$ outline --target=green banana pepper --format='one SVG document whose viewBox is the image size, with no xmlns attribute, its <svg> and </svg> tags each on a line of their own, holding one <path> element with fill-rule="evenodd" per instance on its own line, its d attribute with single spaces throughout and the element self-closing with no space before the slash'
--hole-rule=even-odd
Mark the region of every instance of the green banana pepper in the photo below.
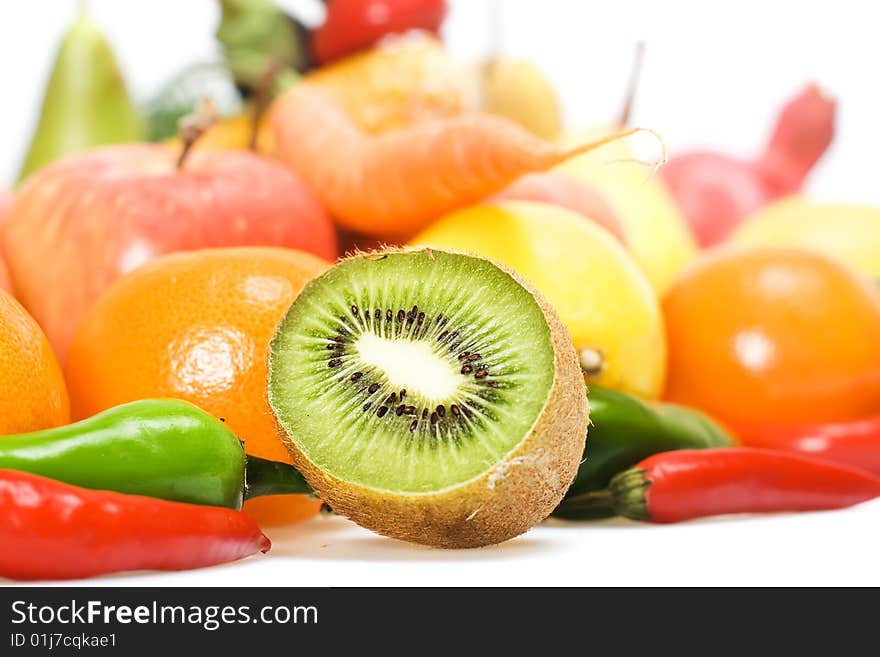
<svg viewBox="0 0 880 657">
<path fill-rule="evenodd" d="M 242 443 L 225 424 L 190 403 L 174 399 L 155 399 L 137 401 L 115 407 L 85 420 L 70 425 L 24 434 L 0 437 L 0 468 L 24 471 L 86 488 L 149 496 L 174 501 L 239 509 L 245 499 L 260 495 L 312 493 L 301 474 L 291 466 L 246 455 Z"/>
<path fill-rule="evenodd" d="M 731 437 L 717 424 L 702 413 L 685 407 L 667 403 L 646 403 L 629 394 L 592 385 L 589 389 L 591 427 L 588 434 L 584 457 L 575 479 L 563 501 L 553 513 L 557 517 L 580 519 L 607 517 L 614 514 L 605 510 L 584 511 L 566 508 L 566 500 L 581 494 L 605 488 L 613 476 L 655 453 L 683 449 L 695 449 L 728 446 L 733 444 Z"/>
</svg>

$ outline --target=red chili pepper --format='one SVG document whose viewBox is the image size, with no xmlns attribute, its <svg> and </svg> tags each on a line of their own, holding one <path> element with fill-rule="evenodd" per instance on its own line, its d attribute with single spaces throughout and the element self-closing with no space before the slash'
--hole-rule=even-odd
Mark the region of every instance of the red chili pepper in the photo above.
<svg viewBox="0 0 880 657">
<path fill-rule="evenodd" d="M 709 516 L 738 513 L 821 510 L 843 508 L 880 496 L 880 478 L 863 470 L 801 455 L 763 449 L 742 447 L 665 452 L 650 457 L 615 476 L 606 490 L 582 495 L 567 502 L 592 507 L 612 507 L 621 515 L 634 519 L 659 523 L 668 523 Z"/>
<path fill-rule="evenodd" d="M 270 543 L 251 518 L 242 513 L 224 508 L 192 505 L 112 492 L 87 490 L 24 472 L 0 470 L 0 576 L 15 579 L 60 579 L 88 577 L 104 573 L 138 569 L 177 570 L 197 568 L 236 560 L 270 548 Z"/>
<path fill-rule="evenodd" d="M 744 445 L 775 449 L 820 457 L 826 460 L 861 468 L 880 476 L 880 417 L 870 417 L 856 420 L 816 424 L 799 424 L 725 423 Z"/>
<path fill-rule="evenodd" d="M 367 48 L 388 34 L 420 29 L 436 33 L 439 29 L 447 12 L 446 0 L 331 0 L 327 5 L 326 21 L 313 33 L 313 51 L 318 63 L 325 63 L 355 51 Z"/>
</svg>

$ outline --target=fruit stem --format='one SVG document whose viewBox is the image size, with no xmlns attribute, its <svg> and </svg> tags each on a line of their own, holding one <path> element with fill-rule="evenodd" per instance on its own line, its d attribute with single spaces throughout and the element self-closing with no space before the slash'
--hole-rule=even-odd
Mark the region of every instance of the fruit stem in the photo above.
<svg viewBox="0 0 880 657">
<path fill-rule="evenodd" d="M 177 160 L 176 166 L 178 170 L 182 169 L 194 145 L 219 119 L 219 114 L 214 103 L 209 97 L 204 97 L 198 104 L 192 113 L 181 118 L 179 122 L 179 128 L 178 132 L 182 145 L 181 151 Z"/>
<path fill-rule="evenodd" d="M 486 109 L 488 105 L 488 86 L 503 50 L 503 9 L 501 0 L 490 0 L 487 4 L 487 24 L 488 29 L 487 44 L 487 56 L 478 68 L 479 78 L 479 107 Z"/>
<path fill-rule="evenodd" d="M 278 57 L 271 57 L 256 83 L 254 87 L 254 95 L 253 108 L 251 114 L 251 124 L 248 148 L 253 151 L 257 149 L 260 125 L 272 98 L 272 91 L 279 73 L 283 67 L 283 63 Z"/>
<path fill-rule="evenodd" d="M 283 463 L 260 458 L 248 455 L 246 463 L 245 488 L 244 500 L 248 500 L 258 496 L 271 495 L 298 494 L 313 494 L 313 491 L 300 473 L 293 466 Z"/>
<path fill-rule="evenodd" d="M 630 121 L 635 99 L 639 85 L 642 65 L 644 57 L 645 45 L 644 41 L 639 41 L 636 45 L 626 94 L 622 108 L 618 118 L 617 125 L 620 129 L 626 128 Z"/>
</svg>

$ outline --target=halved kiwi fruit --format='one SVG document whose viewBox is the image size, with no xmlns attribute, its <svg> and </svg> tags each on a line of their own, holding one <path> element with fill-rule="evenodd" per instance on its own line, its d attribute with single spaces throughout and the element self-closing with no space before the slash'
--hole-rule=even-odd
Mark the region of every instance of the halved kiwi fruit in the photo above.
<svg viewBox="0 0 880 657">
<path fill-rule="evenodd" d="M 490 261 L 461 254 L 424 249 L 358 254 L 341 262 L 305 287 L 279 326 L 270 347 L 269 400 L 296 466 L 333 510 L 376 532 L 414 542 L 449 548 L 486 546 L 517 536 L 548 516 L 564 495 L 575 474 L 583 451 L 589 417 L 585 389 L 572 341 L 550 305 L 515 274 Z"/>
</svg>

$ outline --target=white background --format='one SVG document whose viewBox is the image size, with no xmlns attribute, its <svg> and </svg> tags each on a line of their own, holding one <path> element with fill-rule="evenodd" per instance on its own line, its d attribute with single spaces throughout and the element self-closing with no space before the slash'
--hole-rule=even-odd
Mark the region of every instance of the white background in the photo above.
<svg viewBox="0 0 880 657">
<path fill-rule="evenodd" d="M 559 88 L 570 127 L 582 128 L 616 117 L 625 87 L 635 42 L 645 39 L 648 50 L 634 122 L 660 130 L 672 151 L 704 144 L 745 156 L 757 152 L 781 103 L 808 81 L 815 80 L 840 100 L 838 139 L 812 179 L 811 191 L 819 197 L 880 204 L 878 149 L 880 145 L 880 87 L 877 83 L 880 41 L 876 36 L 880 15 L 876 1 L 796 2 L 792 0 L 740 0 L 736 2 L 708 2 L 697 0 L 450 0 L 452 15 L 445 32 L 452 50 L 463 59 L 488 53 L 490 47 L 534 60 Z M 148 98 L 179 66 L 216 57 L 219 51 L 212 37 L 218 14 L 214 0 L 89 0 L 92 15 L 109 34 L 136 98 Z M 0 0 L 0 183 L 12 184 L 27 144 L 58 39 L 76 10 L 77 0 Z M 311 21 L 318 20 L 322 11 L 318 0 L 279 0 Z M 502 25 L 491 31 L 488 19 L 493 7 Z"/>
<path fill-rule="evenodd" d="M 809 80 L 817 80 L 840 100 L 837 140 L 811 181 L 811 193 L 818 197 L 879 204 L 880 93 L 876 75 L 880 54 L 877 3 L 855 0 L 829 2 L 649 0 L 495 0 L 495 10 L 502 19 L 502 30 L 492 38 L 488 20 L 491 3 L 480 0 L 452 0 L 453 14 L 447 28 L 447 41 L 461 58 L 486 54 L 493 40 L 502 52 L 528 57 L 540 65 L 559 88 L 570 127 L 580 128 L 614 118 L 624 91 L 634 43 L 644 38 L 648 50 L 634 122 L 661 131 L 672 151 L 704 144 L 747 156 L 759 148 L 782 101 Z M 338 518 L 317 520 L 300 527 L 269 531 L 276 544 L 272 554 L 233 565 L 182 574 L 110 577 L 101 584 L 378 585 L 701 584 L 880 584 L 880 501 L 847 511 L 745 519 L 726 518 L 663 528 L 619 521 L 583 526 L 551 523 L 503 546 L 475 551 L 446 552 L 411 546 L 374 536 Z M 212 0 L 91 0 L 95 19 L 108 31 L 136 98 L 146 98 L 181 65 L 217 57 L 212 31 L 218 17 Z M 0 183 L 11 184 L 28 141 L 56 43 L 76 9 L 75 0 L 0 1 Z M 301 10 L 313 20 L 321 15 L 316 2 L 289 0 L 281 4 Z"/>
<path fill-rule="evenodd" d="M 80 585 L 141 586 L 627 586 L 661 585 L 666 586 L 880 586 L 880 530 L 880 499 L 849 510 L 743 518 L 730 516 L 670 526 L 644 525 L 619 519 L 584 526 L 553 521 L 503 545 L 475 550 L 446 551 L 411 545 L 374 535 L 340 518 L 318 518 L 301 526 L 266 531 L 274 543 L 271 553 L 232 564 L 183 573 L 128 574 L 83 581 Z"/>
</svg>

